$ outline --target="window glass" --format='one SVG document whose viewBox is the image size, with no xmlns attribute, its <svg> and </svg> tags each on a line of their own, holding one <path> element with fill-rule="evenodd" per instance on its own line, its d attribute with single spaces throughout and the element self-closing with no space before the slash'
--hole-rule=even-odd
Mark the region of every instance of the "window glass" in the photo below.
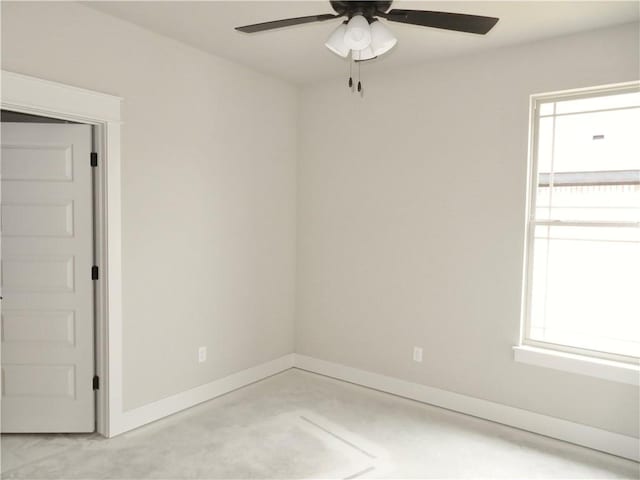
<svg viewBox="0 0 640 480">
<path fill-rule="evenodd" d="M 538 226 L 535 233 L 534 254 L 534 272 L 532 298 L 531 339 L 601 351 L 640 357 L 640 303 L 638 275 L 640 271 L 640 237 L 637 230 L 611 227 L 560 227 Z"/>
<path fill-rule="evenodd" d="M 606 95 L 589 97 L 569 100 L 559 101 L 556 104 L 556 109 L 555 114 L 560 114 L 580 112 L 616 108 L 621 108 L 636 107 L 640 106 L 640 92 L 630 92 L 628 93 L 621 93 L 613 95 Z"/>
</svg>

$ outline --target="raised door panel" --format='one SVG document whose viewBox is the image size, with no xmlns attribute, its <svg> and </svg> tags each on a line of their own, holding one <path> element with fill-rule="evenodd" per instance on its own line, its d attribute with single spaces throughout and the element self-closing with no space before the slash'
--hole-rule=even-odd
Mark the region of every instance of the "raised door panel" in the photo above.
<svg viewBox="0 0 640 480">
<path fill-rule="evenodd" d="M 8 144 L 3 141 L 2 150 L 2 179 L 8 181 L 62 181 L 71 182 L 73 178 L 73 147 L 69 145 L 42 145 L 32 144 L 16 145 Z M 38 142 L 34 138 L 33 143 Z"/>
<path fill-rule="evenodd" d="M 2 204 L 2 234 L 7 237 L 69 237 L 73 237 L 73 201 L 69 201 L 58 204 Z"/>
<path fill-rule="evenodd" d="M 6 256 L 2 262 L 2 279 L 3 291 L 8 294 L 14 292 L 29 293 L 74 292 L 74 257 L 67 255 L 54 256 L 46 255 L 37 255 L 29 256 L 24 255 L 15 257 Z"/>
</svg>

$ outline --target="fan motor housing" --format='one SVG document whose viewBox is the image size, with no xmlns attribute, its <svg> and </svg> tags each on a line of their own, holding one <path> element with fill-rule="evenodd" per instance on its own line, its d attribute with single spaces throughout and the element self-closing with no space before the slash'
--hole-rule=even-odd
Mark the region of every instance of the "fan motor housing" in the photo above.
<svg viewBox="0 0 640 480">
<path fill-rule="evenodd" d="M 360 1 L 338 0 L 331 0 L 330 2 L 332 7 L 338 14 L 347 16 L 349 19 L 355 15 L 360 14 L 370 20 L 374 17 L 386 12 L 390 7 L 393 1 Z"/>
</svg>

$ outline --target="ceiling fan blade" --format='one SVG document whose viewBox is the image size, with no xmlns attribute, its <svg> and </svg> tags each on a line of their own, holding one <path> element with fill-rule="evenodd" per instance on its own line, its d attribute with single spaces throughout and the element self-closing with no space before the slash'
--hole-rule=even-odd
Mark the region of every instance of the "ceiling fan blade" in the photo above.
<svg viewBox="0 0 640 480">
<path fill-rule="evenodd" d="M 386 13 L 380 15 L 390 21 L 442 29 L 451 30 L 479 34 L 485 34 L 490 31 L 499 19 L 494 17 L 490 17 L 455 13 L 432 11 L 409 10 L 401 9 L 393 9 Z"/>
<path fill-rule="evenodd" d="M 328 20 L 340 17 L 343 15 L 325 14 L 319 14 L 321 15 L 316 15 L 279 20 L 255 24 L 238 27 L 235 27 L 236 30 L 246 33 L 254 33 L 269 30 L 303 24 Z"/>
</svg>

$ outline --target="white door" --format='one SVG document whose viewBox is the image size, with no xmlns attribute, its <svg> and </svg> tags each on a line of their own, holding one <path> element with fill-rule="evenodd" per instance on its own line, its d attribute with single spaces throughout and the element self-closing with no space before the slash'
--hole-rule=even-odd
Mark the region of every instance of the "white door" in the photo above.
<svg viewBox="0 0 640 480">
<path fill-rule="evenodd" d="M 91 127 L 87 125 L 56 124 L 2 123 L 1 187 L 2 269 L 2 432 L 90 432 L 95 430 L 93 381 L 94 369 L 94 327 L 92 267 L 93 262 L 92 177 L 90 162 L 91 144 Z"/>
</svg>

